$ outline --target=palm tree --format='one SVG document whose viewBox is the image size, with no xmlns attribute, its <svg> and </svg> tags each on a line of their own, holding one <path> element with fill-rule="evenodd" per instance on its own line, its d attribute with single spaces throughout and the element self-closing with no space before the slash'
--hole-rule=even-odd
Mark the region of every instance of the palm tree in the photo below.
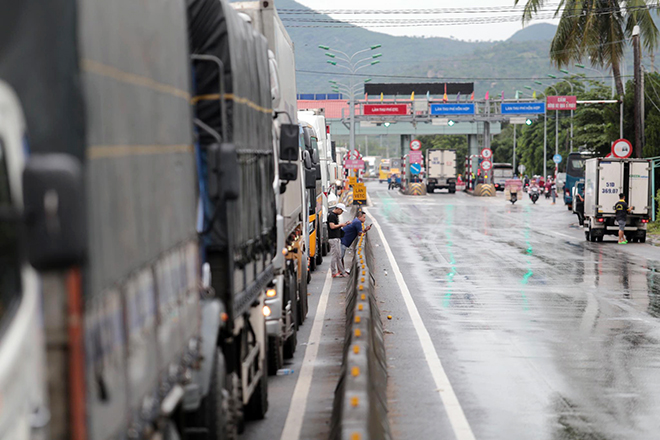
<svg viewBox="0 0 660 440">
<path fill-rule="evenodd" d="M 620 66 L 623 59 L 624 49 L 635 25 L 639 26 L 642 43 L 646 50 L 652 51 L 657 47 L 658 30 L 653 21 L 650 9 L 658 6 L 659 1 L 633 0 L 561 0 L 555 12 L 555 17 L 560 16 L 559 24 L 551 45 L 550 57 L 553 63 L 559 68 L 573 62 L 580 62 L 587 56 L 594 67 L 605 67 L 610 68 L 614 77 L 618 95 L 622 96 L 624 92 Z M 523 23 L 530 21 L 543 7 L 545 0 L 527 0 L 523 13 Z M 516 5 L 522 0 L 514 0 Z"/>
</svg>

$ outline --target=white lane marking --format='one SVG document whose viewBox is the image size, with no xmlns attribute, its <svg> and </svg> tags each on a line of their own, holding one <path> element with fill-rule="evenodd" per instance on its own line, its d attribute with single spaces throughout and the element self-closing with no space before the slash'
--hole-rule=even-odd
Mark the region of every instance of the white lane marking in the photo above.
<svg viewBox="0 0 660 440">
<path fill-rule="evenodd" d="M 475 437 L 438 356 L 429 333 L 424 324 L 389 245 L 381 228 L 374 216 L 370 214 L 370 219 L 378 232 L 395 275 L 396 280 L 400 288 L 402 295 L 423 350 L 426 360 L 450 422 L 457 440 L 475 440 Z"/>
<path fill-rule="evenodd" d="M 291 400 L 289 410 L 281 436 L 281 440 L 295 440 L 299 439 L 304 419 L 308 395 L 310 391 L 314 368 L 322 333 L 324 318 L 327 306 L 328 299 L 332 284 L 332 278 L 330 269 L 328 269 L 321 296 L 317 308 L 315 317 L 297 382 Z"/>
</svg>

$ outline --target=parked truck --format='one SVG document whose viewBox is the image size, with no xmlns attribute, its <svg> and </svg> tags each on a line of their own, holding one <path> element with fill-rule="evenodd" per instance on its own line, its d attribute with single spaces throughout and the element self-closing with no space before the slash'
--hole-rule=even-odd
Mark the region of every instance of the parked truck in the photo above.
<svg viewBox="0 0 660 440">
<path fill-rule="evenodd" d="M 139 2 L 105 2 L 98 0 L 58 0 L 46 3 L 28 0 L 8 4 L 0 18 L 0 26 L 8 31 L 0 36 L 0 78 L 10 93 L 0 92 L 0 134 L 11 174 L 0 212 L 4 285 L 15 284 L 1 309 L 0 361 L 0 438 L 31 438 L 43 431 L 52 439 L 167 438 L 235 439 L 245 417 L 262 418 L 267 410 L 266 294 L 274 279 L 273 261 L 277 251 L 275 171 L 288 177 L 298 172 L 299 128 L 293 123 L 274 152 L 271 96 L 267 43 L 223 0 L 146 0 Z M 43 321 L 38 317 L 39 285 L 43 291 Z M 24 260 L 40 272 L 38 284 Z M 40 369 L 48 365 L 48 387 Z M 25 114 L 25 130 L 21 126 L 18 108 Z M 46 350 L 40 341 L 42 322 Z M 23 240 L 15 233 L 23 228 Z"/>
<path fill-rule="evenodd" d="M 301 164 L 304 147 L 300 146 L 299 127 L 297 123 L 297 102 L 294 46 L 278 14 L 273 2 L 250 1 L 230 3 L 233 8 L 248 17 L 247 21 L 268 40 L 271 87 L 275 117 L 273 121 L 275 162 L 279 161 L 278 148 L 284 136 L 292 136 L 295 140 L 295 147 L 290 163 L 297 166 L 290 171 L 293 175 L 286 176 L 280 172 L 277 162 L 275 179 L 273 183 L 277 209 L 277 251 L 274 260 L 274 286 L 267 290 L 266 303 L 272 312 L 266 319 L 268 338 L 268 359 L 269 373 L 274 375 L 282 366 L 285 358 L 291 358 L 296 348 L 298 326 L 302 324 L 307 313 L 308 300 L 307 293 L 307 278 L 308 272 L 307 249 L 304 232 L 308 226 L 304 208 L 306 202 L 305 169 Z M 293 133 L 282 133 L 289 128 Z"/>
<path fill-rule="evenodd" d="M 202 362 L 201 288 L 198 239 L 195 229 L 197 188 L 190 99 L 190 67 L 185 6 L 180 0 L 129 2 L 107 2 L 96 0 L 61 0 L 45 3 L 35 0 L 5 3 L 0 19 L 0 27 L 6 30 L 0 37 L 0 77 L 18 98 L 8 107 L 15 121 L 20 107 L 25 115 L 25 127 L 7 138 L 6 157 L 11 163 L 11 187 L 13 215 L 3 217 L 3 284 L 18 301 L 15 309 L 3 309 L 3 318 L 13 317 L 11 329 L 2 333 L 0 346 L 22 352 L 19 363 L 6 370 L 16 359 L 6 350 L 2 354 L 0 425 L 2 438 L 31 438 L 37 428 L 53 439 L 145 438 L 174 432 L 187 386 L 199 384 L 193 374 Z M 24 263 L 11 256 L 13 245 L 40 274 L 38 284 Z M 48 369 L 47 399 L 41 387 L 44 364 Z M 44 326 L 45 353 L 39 335 L 39 327 Z M 19 245 L 15 232 L 19 229 L 25 230 Z M 44 303 L 36 297 L 41 289 Z"/>
<path fill-rule="evenodd" d="M 428 193 L 433 193 L 435 189 L 446 189 L 451 193 L 455 193 L 457 176 L 456 169 L 456 150 L 430 149 L 426 151 L 426 170 L 425 181 Z"/>
<path fill-rule="evenodd" d="M 585 160 L 584 215 L 584 226 L 585 236 L 588 241 L 602 241 L 605 235 L 617 235 L 619 228 L 616 222 L 616 213 L 614 207 L 619 199 L 619 194 L 625 194 L 627 203 L 631 209 L 627 216 L 625 232 L 628 241 L 645 242 L 647 226 L 651 213 L 651 203 L 652 191 L 651 187 L 652 167 L 649 160 L 640 159 L 594 158 Z"/>
</svg>

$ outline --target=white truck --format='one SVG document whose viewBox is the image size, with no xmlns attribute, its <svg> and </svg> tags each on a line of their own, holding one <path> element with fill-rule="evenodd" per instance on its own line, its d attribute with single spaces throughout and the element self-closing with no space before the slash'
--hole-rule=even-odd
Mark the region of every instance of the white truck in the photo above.
<svg viewBox="0 0 660 440">
<path fill-rule="evenodd" d="M 456 189 L 456 181 L 457 177 L 456 170 L 456 150 L 429 149 L 426 153 L 426 174 L 425 181 L 428 193 L 433 193 L 436 188 L 446 189 L 451 193 L 455 193 Z"/>
<path fill-rule="evenodd" d="M 268 361 L 269 373 L 273 374 L 282 367 L 285 357 L 292 357 L 296 347 L 298 326 L 303 323 L 307 310 L 307 251 L 305 235 L 307 228 L 305 177 L 305 169 L 301 165 L 301 148 L 296 153 L 296 180 L 291 180 L 279 172 L 279 168 L 276 163 L 276 175 L 273 183 L 276 195 L 277 213 L 277 248 L 286 252 L 276 252 L 273 262 L 275 277 L 273 288 L 267 291 L 266 303 L 272 312 L 266 319 L 266 325 L 268 337 Z M 231 3 L 232 7 L 240 13 L 245 14 L 243 18 L 250 23 L 255 30 L 265 36 L 268 42 L 271 91 L 275 116 L 273 121 L 275 161 L 279 158 L 278 150 L 284 125 L 289 124 L 297 124 L 297 102 L 294 46 L 278 14 L 273 2 L 248 1 Z M 299 139 L 299 129 L 296 125 L 294 136 Z"/>
<path fill-rule="evenodd" d="M 298 119 L 309 124 L 313 127 L 318 139 L 319 156 L 321 167 L 321 175 L 323 207 L 321 214 L 322 223 L 321 232 L 321 256 L 327 255 L 329 251 L 329 247 L 327 225 L 325 220 L 329 211 L 328 199 L 327 195 L 336 191 L 336 179 L 332 179 L 333 173 L 334 163 L 332 155 L 332 143 L 327 124 L 324 109 L 306 109 L 298 111 Z"/>
<path fill-rule="evenodd" d="M 652 195 L 651 182 L 652 167 L 649 160 L 640 159 L 593 158 L 586 161 L 585 166 L 584 229 L 586 240 L 594 242 L 603 240 L 604 235 L 617 235 L 619 227 L 616 222 L 616 215 L 614 207 L 619 199 L 619 194 L 624 194 L 630 210 L 627 216 L 625 234 L 629 242 L 645 242 L 647 226 L 651 213 L 651 199 Z"/>
</svg>

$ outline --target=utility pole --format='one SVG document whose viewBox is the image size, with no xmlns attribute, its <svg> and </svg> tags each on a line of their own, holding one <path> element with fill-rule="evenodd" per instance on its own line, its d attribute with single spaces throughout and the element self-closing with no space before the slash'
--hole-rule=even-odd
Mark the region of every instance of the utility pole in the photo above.
<svg viewBox="0 0 660 440">
<path fill-rule="evenodd" d="M 544 133 L 543 154 L 543 179 L 545 180 L 547 177 L 547 107 L 544 112 Z"/>
<path fill-rule="evenodd" d="M 641 61 L 640 28 L 636 25 L 633 30 L 634 72 L 634 84 L 635 88 L 634 97 L 634 128 L 635 133 L 634 152 L 634 156 L 641 159 L 643 152 L 643 133 L 644 129 L 643 124 L 643 99 L 644 101 Z"/>
<path fill-rule="evenodd" d="M 513 141 L 513 168 L 514 174 L 514 176 L 517 170 L 516 165 L 516 153 L 517 133 L 517 124 L 511 124 L 514 126 Z"/>
</svg>

